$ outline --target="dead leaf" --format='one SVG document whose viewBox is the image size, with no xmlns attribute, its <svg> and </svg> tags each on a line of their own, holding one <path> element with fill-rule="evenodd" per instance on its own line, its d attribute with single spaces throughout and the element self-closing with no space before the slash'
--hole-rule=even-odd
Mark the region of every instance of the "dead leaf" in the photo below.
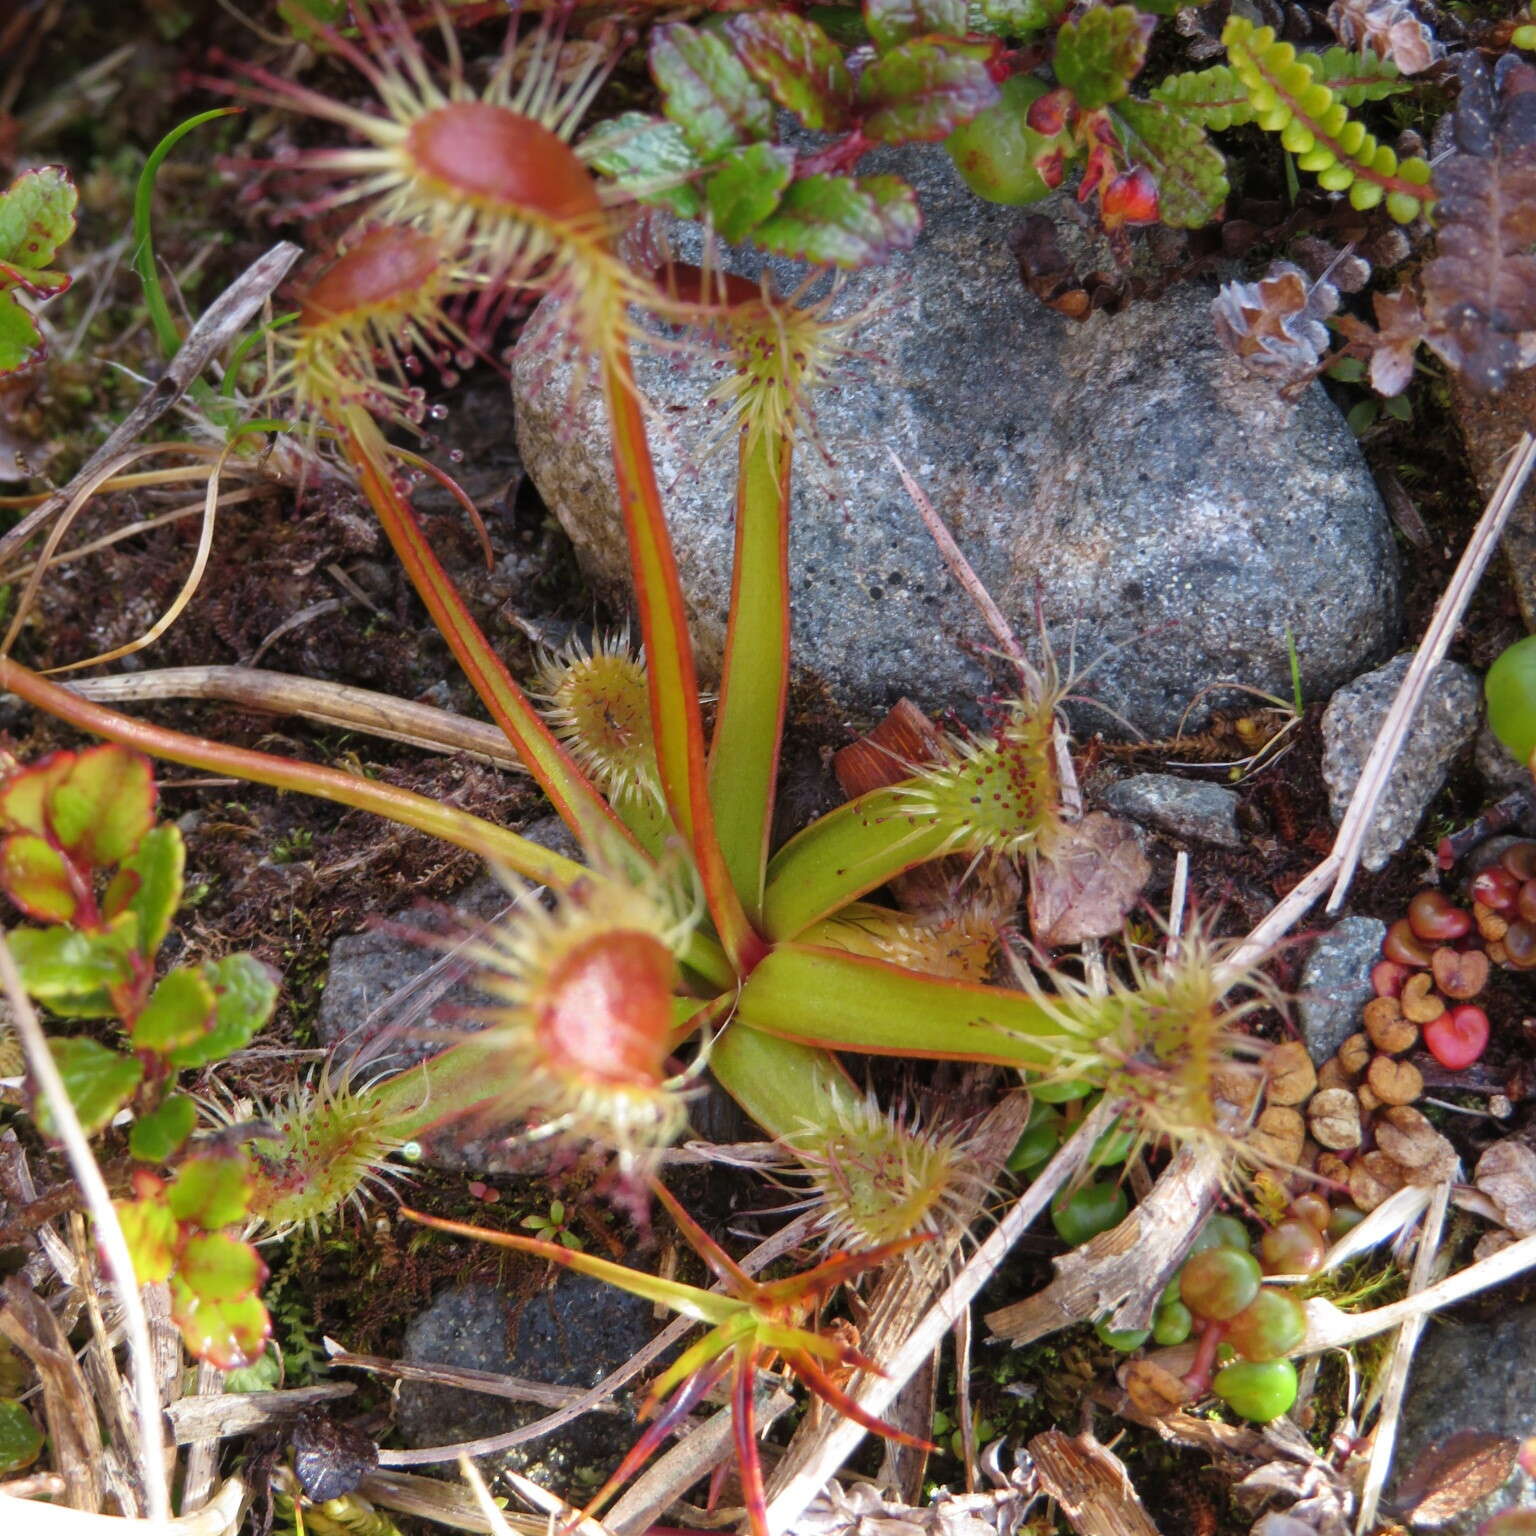
<svg viewBox="0 0 1536 1536">
<path fill-rule="evenodd" d="M 844 794 L 851 799 L 873 790 L 889 786 L 910 778 L 919 768 L 942 761 L 945 753 L 944 734 L 911 699 L 901 698 L 872 730 L 834 754 L 832 767 Z"/>
<path fill-rule="evenodd" d="M 1292 385 L 1312 378 L 1330 345 L 1330 334 L 1323 320 L 1339 306 L 1338 289 L 1322 279 L 1312 283 L 1301 269 L 1288 262 L 1274 262 L 1259 283 L 1228 282 L 1222 286 L 1211 306 L 1216 332 L 1223 345 L 1251 372 Z"/>
<path fill-rule="evenodd" d="M 1390 61 L 1406 76 L 1427 70 L 1444 55 L 1444 49 L 1429 26 L 1417 17 L 1407 0 L 1336 0 L 1327 13 L 1328 24 L 1346 47 L 1357 50 L 1369 47 L 1381 58 Z"/>
<path fill-rule="evenodd" d="M 1499 1488 L 1513 1471 L 1520 1443 L 1514 1438 L 1477 1430 L 1463 1430 L 1427 1448 L 1400 1478 L 1396 1503 L 1412 1524 L 1437 1525 L 1446 1523 Z"/>
<path fill-rule="evenodd" d="M 1117 933 L 1150 876 L 1150 867 L 1130 824 L 1102 812 L 1093 812 L 1062 829 L 1048 853 L 1035 863 L 1029 896 L 1029 914 L 1032 933 L 1039 943 L 1050 948 Z"/>
<path fill-rule="evenodd" d="M 1484 1151 L 1477 1162 L 1473 1182 L 1498 1208 L 1503 1226 L 1520 1238 L 1536 1231 L 1536 1152 L 1524 1143 L 1511 1138 L 1495 1143 Z"/>
<path fill-rule="evenodd" d="M 1374 1123 L 1377 1146 L 1407 1172 L 1410 1182 L 1418 1184 L 1441 1181 L 1455 1176 L 1459 1160 L 1452 1144 L 1438 1132 L 1423 1114 L 1410 1106 L 1402 1105 L 1384 1109 Z"/>
</svg>

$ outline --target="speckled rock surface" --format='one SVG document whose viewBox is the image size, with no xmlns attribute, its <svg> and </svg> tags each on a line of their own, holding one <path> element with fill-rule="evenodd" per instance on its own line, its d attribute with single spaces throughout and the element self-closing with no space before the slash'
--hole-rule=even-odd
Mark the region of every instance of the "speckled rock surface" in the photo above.
<svg viewBox="0 0 1536 1536">
<path fill-rule="evenodd" d="M 838 306 L 847 312 L 877 301 L 857 345 L 877 359 L 817 398 L 818 430 L 832 463 L 800 453 L 791 548 L 797 666 L 849 714 L 873 715 L 907 692 L 927 707 L 966 707 L 991 685 L 972 648 L 991 639 L 944 569 L 888 458 L 894 449 L 916 476 L 1020 634 L 1032 634 L 1037 592 L 1055 649 L 1097 666 L 1081 686 L 1153 736 L 1169 733 L 1202 687 L 1225 679 L 1288 693 L 1287 629 L 1294 635 L 1308 693 L 1326 693 L 1395 643 L 1398 621 L 1396 557 L 1384 510 L 1358 448 L 1333 404 L 1315 387 L 1293 408 L 1241 372 L 1218 347 L 1210 322 L 1210 288 L 1184 285 L 1162 299 L 1074 325 L 1024 291 L 1008 241 L 1026 213 L 983 203 L 966 192 L 940 150 L 919 145 L 870 155 L 860 170 L 898 172 L 915 184 L 928 222 L 916 249 L 883 271 L 851 275 Z M 711 360 L 687 362 L 674 352 L 640 359 L 639 384 L 656 406 L 658 476 L 667 500 L 691 617 L 706 671 L 719 660 L 729 585 L 735 450 L 728 446 L 698 465 L 693 449 L 718 426 L 685 418 L 720 378 Z M 513 363 L 520 455 L 594 581 L 615 596 L 627 592 L 628 570 L 600 403 L 594 391 L 569 399 L 569 372 L 529 347 Z M 1103 711 L 1082 711 L 1081 724 L 1116 731 Z M 1042 208 L 1071 228 L 1070 204 L 1050 200 Z"/>
<path fill-rule="evenodd" d="M 1107 789 L 1100 798 L 1108 808 L 1144 825 L 1180 838 L 1236 848 L 1244 843 L 1235 821 L 1240 797 L 1216 784 L 1180 778 L 1176 775 L 1151 773 L 1125 779 Z"/>
<path fill-rule="evenodd" d="M 1413 834 L 1430 802 L 1442 787 L 1453 757 L 1476 735 L 1481 713 L 1481 687 L 1477 676 L 1466 667 L 1450 661 L 1440 663 L 1387 784 L 1362 847 L 1361 862 L 1367 870 L 1378 871 Z M 1324 753 L 1322 767 L 1335 823 L 1342 821 L 1368 753 L 1412 660 L 1406 652 L 1337 691 L 1323 716 Z"/>
<path fill-rule="evenodd" d="M 563 1272 L 550 1288 L 520 1302 L 490 1284 L 470 1283 L 445 1290 L 408 1327 L 402 1356 L 407 1362 L 444 1364 L 568 1387 L 590 1387 L 650 1341 L 659 1327 L 650 1303 L 580 1275 Z M 553 1408 L 415 1381 L 400 1384 L 397 1415 L 401 1436 L 409 1447 L 445 1444 L 502 1433 L 549 1414 Z M 637 1432 L 629 1412 L 597 1412 L 584 1415 L 556 1432 L 505 1452 L 497 1463 L 519 1469 L 559 1490 L 578 1493 L 589 1472 L 605 1476 L 632 1444 Z"/>
<path fill-rule="evenodd" d="M 1536 1374 L 1530 1367 L 1536 1356 L 1536 1306 L 1528 1304 L 1505 1309 L 1489 1321 L 1476 1322 L 1432 1320 L 1417 1350 L 1408 1383 L 1395 1462 L 1399 1480 L 1429 1446 L 1467 1430 L 1523 1439 L 1536 1433 Z M 1432 1527 L 1441 1536 L 1472 1536 L 1482 1522 L 1502 1510 L 1536 1503 L 1536 1480 L 1516 1470 L 1502 1488 L 1449 1522 Z"/>
<path fill-rule="evenodd" d="M 1315 1064 L 1320 1064 L 1335 1053 L 1345 1038 L 1361 1029 L 1360 1012 L 1373 995 L 1369 971 L 1380 957 L 1380 947 L 1388 926 L 1376 918 L 1356 916 L 1344 918 L 1317 940 L 1302 970 L 1296 1008 L 1304 1039 Z"/>
</svg>

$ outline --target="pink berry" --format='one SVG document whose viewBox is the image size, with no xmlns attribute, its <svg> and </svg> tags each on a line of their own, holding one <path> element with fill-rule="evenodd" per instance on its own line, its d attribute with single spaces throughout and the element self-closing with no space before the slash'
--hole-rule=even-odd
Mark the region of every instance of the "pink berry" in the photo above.
<svg viewBox="0 0 1536 1536">
<path fill-rule="evenodd" d="M 1422 1037 L 1425 1045 L 1438 1062 L 1449 1070 L 1462 1070 L 1476 1062 L 1482 1056 L 1489 1040 L 1490 1026 L 1486 1011 L 1474 1005 L 1462 1004 L 1423 1026 Z"/>
<path fill-rule="evenodd" d="M 1379 997 L 1399 997 L 1410 972 L 1409 967 L 1393 960 L 1381 960 L 1374 965 L 1371 972 L 1371 982 L 1374 993 Z"/>
</svg>

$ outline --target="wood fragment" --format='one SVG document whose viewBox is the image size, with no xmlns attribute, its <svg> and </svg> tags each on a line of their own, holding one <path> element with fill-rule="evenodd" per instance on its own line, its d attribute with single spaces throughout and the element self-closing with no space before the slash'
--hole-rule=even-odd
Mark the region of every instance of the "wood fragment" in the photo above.
<svg viewBox="0 0 1536 1536">
<path fill-rule="evenodd" d="M 1055 1500 L 1078 1536 L 1160 1536 L 1140 1499 L 1123 1462 L 1088 1432 L 1074 1437 L 1054 1428 L 1032 1437 L 1027 1446 L 1042 1490 Z"/>
<path fill-rule="evenodd" d="M 247 1434 L 266 1427 L 316 1405 L 348 1397 L 356 1391 L 355 1384 L 348 1382 L 254 1393 L 214 1393 L 185 1397 L 165 1408 L 175 1445 L 190 1445 Z"/>
</svg>

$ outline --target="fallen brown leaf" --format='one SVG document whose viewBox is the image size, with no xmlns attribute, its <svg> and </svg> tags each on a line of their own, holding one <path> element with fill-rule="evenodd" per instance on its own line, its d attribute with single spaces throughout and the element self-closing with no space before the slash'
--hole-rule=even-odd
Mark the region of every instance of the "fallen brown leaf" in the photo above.
<svg viewBox="0 0 1536 1536">
<path fill-rule="evenodd" d="M 1103 812 L 1094 812 L 1062 829 L 1048 853 L 1036 861 L 1029 896 L 1030 929 L 1038 943 L 1052 948 L 1117 933 L 1150 876 L 1150 868 L 1131 825 Z"/>
</svg>

